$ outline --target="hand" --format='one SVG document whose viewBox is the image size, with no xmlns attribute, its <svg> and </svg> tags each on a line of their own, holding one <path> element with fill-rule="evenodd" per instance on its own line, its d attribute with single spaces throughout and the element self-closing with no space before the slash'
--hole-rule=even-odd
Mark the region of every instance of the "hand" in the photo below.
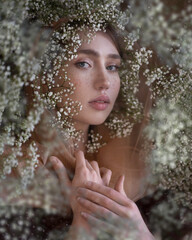
<svg viewBox="0 0 192 240">
<path fill-rule="evenodd" d="M 77 199 L 77 193 L 76 191 L 78 187 L 82 187 L 85 186 L 87 181 L 93 181 L 99 184 L 100 185 L 108 185 L 110 181 L 111 177 L 111 171 L 107 169 L 103 168 L 99 169 L 98 164 L 95 160 L 89 163 L 84 157 L 84 153 L 80 151 L 75 154 L 76 159 L 75 174 L 72 181 L 68 178 L 67 172 L 64 166 L 61 161 L 57 158 L 53 156 L 49 158 L 50 161 L 60 181 L 62 191 L 65 195 L 65 197 L 67 192 L 68 192 L 68 196 L 70 200 L 74 216 L 73 220 L 73 224 L 76 225 L 86 225 L 85 223 L 85 219 L 83 219 L 81 215 L 81 211 L 87 211 L 82 206 L 78 204 Z M 69 191 L 66 191 L 66 189 L 69 189 Z"/>
<path fill-rule="evenodd" d="M 88 162 L 85 158 L 84 155 L 85 154 L 81 151 L 79 151 L 75 153 L 76 160 L 75 173 L 74 177 L 72 181 L 72 186 L 75 187 L 84 186 L 88 180 L 89 181 L 95 182 L 99 184 L 108 186 L 111 178 L 112 173 L 111 170 L 104 168 L 99 168 L 98 163 L 95 161 Z"/>
<path fill-rule="evenodd" d="M 80 213 L 84 218 L 94 224 L 94 226 L 101 222 L 102 222 L 103 227 L 104 225 L 107 229 L 111 228 L 113 232 L 116 227 L 116 225 L 123 222 L 123 229 L 127 232 L 131 232 L 130 225 L 130 221 L 133 224 L 135 233 L 137 234 L 137 238 L 145 240 L 150 240 L 154 239 L 152 235 L 149 231 L 144 221 L 136 204 L 125 195 L 123 188 L 124 177 L 120 177 L 114 189 L 104 186 L 94 182 L 87 182 L 84 188 L 80 188 L 77 190 L 78 196 L 77 201 L 88 211 Z M 115 226 L 111 227 L 110 226 L 111 223 L 107 225 L 107 221 L 102 220 L 108 220 L 112 218 L 112 221 Z"/>
</svg>

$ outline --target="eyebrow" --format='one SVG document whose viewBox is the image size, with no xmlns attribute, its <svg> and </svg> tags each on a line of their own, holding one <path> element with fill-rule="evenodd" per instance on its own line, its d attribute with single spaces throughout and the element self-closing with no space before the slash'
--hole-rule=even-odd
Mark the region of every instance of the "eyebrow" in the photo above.
<svg viewBox="0 0 192 240">
<path fill-rule="evenodd" d="M 100 55 L 97 51 L 90 49 L 81 49 L 83 50 L 78 50 L 77 54 L 78 53 L 81 53 L 89 55 L 92 55 L 96 57 L 100 57 Z M 121 58 L 119 54 L 108 54 L 107 57 L 110 58 L 117 59 L 121 60 Z"/>
</svg>

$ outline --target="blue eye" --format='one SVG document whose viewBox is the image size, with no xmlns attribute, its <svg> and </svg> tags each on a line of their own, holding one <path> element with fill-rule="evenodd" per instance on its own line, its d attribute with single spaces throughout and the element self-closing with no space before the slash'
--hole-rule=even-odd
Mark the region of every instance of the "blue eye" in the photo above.
<svg viewBox="0 0 192 240">
<path fill-rule="evenodd" d="M 80 68 L 87 68 L 91 65 L 86 62 L 82 61 L 80 62 L 75 63 L 76 66 Z"/>
<path fill-rule="evenodd" d="M 109 65 L 111 66 L 107 66 L 106 69 L 111 71 L 115 72 L 119 70 L 119 66 L 115 65 Z"/>
</svg>

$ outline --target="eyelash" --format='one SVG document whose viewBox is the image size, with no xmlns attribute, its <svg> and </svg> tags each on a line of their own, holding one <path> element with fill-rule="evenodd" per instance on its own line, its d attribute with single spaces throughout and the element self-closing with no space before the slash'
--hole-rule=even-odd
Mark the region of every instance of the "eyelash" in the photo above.
<svg viewBox="0 0 192 240">
<path fill-rule="evenodd" d="M 114 72 L 118 72 L 118 71 L 120 67 L 117 65 L 110 65 L 105 69 L 108 69 L 109 70 L 108 68 L 111 67 L 115 67 L 115 70 L 111 70 L 110 71 Z"/>
<path fill-rule="evenodd" d="M 84 61 L 80 61 L 80 62 L 75 63 L 76 66 L 80 68 L 86 68 L 80 65 L 83 63 L 84 63 L 90 66 L 90 64 Z"/>
<path fill-rule="evenodd" d="M 118 71 L 120 67 L 121 66 L 115 65 L 110 65 L 106 67 L 106 69 L 112 72 L 118 72 Z M 74 64 L 79 68 L 88 68 L 84 66 L 81 65 L 83 64 L 87 64 L 89 68 L 89 66 L 91 66 L 88 62 L 84 61 L 81 61 Z M 115 69 L 113 70 L 108 69 L 111 67 L 115 67 Z"/>
</svg>

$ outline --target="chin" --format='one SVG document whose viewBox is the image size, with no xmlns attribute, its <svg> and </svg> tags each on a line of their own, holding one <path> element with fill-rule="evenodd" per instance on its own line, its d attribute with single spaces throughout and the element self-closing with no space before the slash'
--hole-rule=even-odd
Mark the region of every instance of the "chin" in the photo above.
<svg viewBox="0 0 192 240">
<path fill-rule="evenodd" d="M 96 117 L 92 119 L 87 119 L 87 123 L 90 125 L 100 125 L 104 123 L 107 117 L 103 118 L 98 118 Z"/>
<path fill-rule="evenodd" d="M 84 113 L 82 112 L 74 118 L 74 120 L 77 124 L 78 122 L 80 127 L 81 124 L 82 126 L 87 125 L 100 125 L 104 123 L 108 117 L 110 113 L 111 112 L 106 112 L 102 111 L 104 112 L 92 112 L 87 114 L 87 112 Z"/>
<path fill-rule="evenodd" d="M 88 124 L 91 125 L 96 125 L 94 126 L 99 125 L 100 125 L 104 123 L 106 121 L 104 120 L 102 121 L 93 121 Z"/>
<path fill-rule="evenodd" d="M 109 114 L 96 114 L 92 115 L 95 116 L 89 119 L 88 117 L 89 121 L 89 125 L 99 125 L 103 124 L 106 120 L 108 118 Z"/>
<path fill-rule="evenodd" d="M 104 123 L 108 116 L 103 117 L 99 116 L 101 117 L 94 116 L 96 117 L 90 117 L 92 118 L 88 117 L 86 119 L 86 116 L 83 117 L 85 118 L 79 118 L 77 119 L 76 117 L 75 121 L 80 123 L 84 125 L 100 125 Z"/>
</svg>

